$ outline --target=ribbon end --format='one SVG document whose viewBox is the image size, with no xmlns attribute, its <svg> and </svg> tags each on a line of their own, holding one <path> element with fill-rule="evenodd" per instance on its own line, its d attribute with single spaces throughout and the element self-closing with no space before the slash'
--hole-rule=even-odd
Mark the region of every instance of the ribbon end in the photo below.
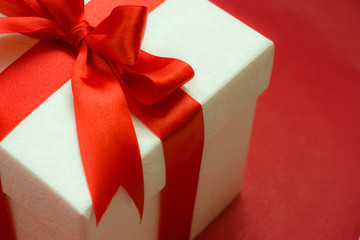
<svg viewBox="0 0 360 240">
<path fill-rule="evenodd" d="M 139 221 L 140 225 L 141 224 L 143 219 L 144 205 L 144 190 L 140 190 L 137 194 L 131 193 L 128 192 L 129 195 L 138 211 L 140 220 Z"/>
<path fill-rule="evenodd" d="M 132 199 L 134 204 L 138 211 L 139 215 L 139 224 L 141 224 L 143 220 L 144 206 L 144 198 L 136 199 L 130 196 Z M 104 215 L 107 208 L 106 206 L 105 209 L 97 208 L 95 206 L 97 205 L 94 205 L 94 211 L 95 215 L 96 222 L 96 226 L 97 228 L 99 224 Z"/>
<path fill-rule="evenodd" d="M 143 219 L 143 206 L 142 204 L 141 208 L 138 208 L 140 219 L 139 224 L 141 224 Z"/>
<path fill-rule="evenodd" d="M 140 217 L 139 224 L 142 224 L 143 216 L 143 212 L 140 213 L 140 210 L 139 213 Z"/>
<path fill-rule="evenodd" d="M 123 185 L 124 188 L 127 193 L 133 202 L 138 211 L 140 219 L 140 224 L 141 224 L 143 217 L 145 197 L 144 188 L 144 182 L 142 172 L 141 170 L 141 178 L 136 178 L 130 179 L 129 178 L 130 182 L 125 182 Z M 129 184 L 130 183 L 135 183 L 135 182 L 139 183 L 137 185 Z"/>
</svg>

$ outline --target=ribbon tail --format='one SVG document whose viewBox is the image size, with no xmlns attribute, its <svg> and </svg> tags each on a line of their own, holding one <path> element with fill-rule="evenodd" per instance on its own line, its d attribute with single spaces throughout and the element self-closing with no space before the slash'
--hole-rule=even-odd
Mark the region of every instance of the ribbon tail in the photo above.
<svg viewBox="0 0 360 240">
<path fill-rule="evenodd" d="M 113 197 L 118 190 L 122 185 L 133 200 L 141 216 L 143 212 L 144 198 L 144 185 L 141 158 L 136 137 L 129 110 L 123 93 L 116 78 L 102 57 L 94 51 L 88 49 L 87 45 L 83 42 L 79 50 L 79 55 L 75 65 L 75 70 L 72 79 L 72 86 L 74 98 L 74 104 L 80 150 L 82 158 L 84 169 L 93 203 L 97 222 L 99 221 L 106 210 Z"/>
<path fill-rule="evenodd" d="M 173 94 L 153 105 L 149 106 L 142 104 L 129 94 L 125 94 L 131 111 L 161 139 L 163 146 L 166 165 L 166 185 L 162 192 L 161 203 L 159 238 L 161 240 L 184 240 L 190 238 L 191 226 L 196 195 L 199 175 L 202 157 L 204 140 L 204 123 L 202 109 L 200 104 L 179 88 Z"/>
</svg>

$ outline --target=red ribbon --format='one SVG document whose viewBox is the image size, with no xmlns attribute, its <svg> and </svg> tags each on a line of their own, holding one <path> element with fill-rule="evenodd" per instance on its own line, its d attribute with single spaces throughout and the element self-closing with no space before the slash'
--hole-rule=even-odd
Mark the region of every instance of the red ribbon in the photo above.
<svg viewBox="0 0 360 240">
<path fill-rule="evenodd" d="M 0 12 L 10 17 L 0 18 L 0 33 L 18 32 L 42 40 L 13 64 L 0 74 L 0 139 L 5 137 L 10 131 L 50 95 L 71 78 L 80 151 L 97 221 L 101 218 L 114 195 L 120 186 L 124 186 L 142 216 L 144 201 L 144 189 L 142 168 L 140 154 L 134 129 L 130 116 L 130 110 L 136 115 L 162 140 L 166 164 L 167 183 L 162 193 L 162 207 L 160 225 L 160 239 L 188 239 L 189 237 L 203 147 L 204 135 L 203 117 L 201 105 L 179 88 L 193 77 L 194 72 L 188 64 L 176 59 L 156 57 L 140 50 L 141 43 L 145 29 L 148 8 L 141 6 L 120 6 L 113 9 L 109 16 L 100 21 L 101 9 L 111 7 L 100 0 L 93 0 L 85 9 L 92 15 L 84 17 L 83 0 L 6 0 L 0 2 Z M 122 1 L 114 0 L 112 6 Z"/>
</svg>

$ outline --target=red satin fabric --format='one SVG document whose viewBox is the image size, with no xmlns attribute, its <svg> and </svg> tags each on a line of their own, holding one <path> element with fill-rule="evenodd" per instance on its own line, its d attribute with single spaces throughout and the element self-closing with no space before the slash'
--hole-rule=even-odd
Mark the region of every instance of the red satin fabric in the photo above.
<svg viewBox="0 0 360 240">
<path fill-rule="evenodd" d="M 130 66 L 114 64 L 114 67 L 124 81 L 127 88 L 138 101 L 146 105 L 151 105 L 163 99 L 175 91 L 194 76 L 194 70 L 179 60 L 175 61 L 171 58 L 157 57 L 143 51 L 140 51 L 136 64 Z M 180 78 L 183 79 L 183 83 L 176 80 Z M 152 64 L 153 60 L 157 62 L 157 65 Z"/>
<path fill-rule="evenodd" d="M 109 203 L 120 186 L 123 186 L 133 200 L 139 211 L 142 216 L 144 194 L 141 159 L 136 137 L 129 110 L 123 94 L 120 88 L 117 80 L 102 57 L 97 52 L 90 50 L 84 42 L 80 49 L 79 54 L 72 77 L 72 87 L 77 129 L 81 155 L 83 162 L 84 169 L 92 199 L 97 221 L 100 221 L 102 215 L 106 210 Z M 83 68 L 83 73 L 78 70 Z"/>
<path fill-rule="evenodd" d="M 0 137 L 3 138 L 32 111 L 70 78 L 71 65 L 75 66 L 71 75 L 76 119 L 80 150 L 97 220 L 100 220 L 117 189 L 122 186 L 127 190 L 142 216 L 144 196 L 142 166 L 135 133 L 127 104 L 163 141 L 168 180 L 163 199 L 165 203 L 162 213 L 163 218 L 160 233 L 163 239 L 169 239 L 174 233 L 179 232 L 179 239 L 185 239 L 189 236 L 203 146 L 203 119 L 200 105 L 183 91 L 176 89 L 192 78 L 194 73 L 190 66 L 180 60 L 156 57 L 140 50 L 146 22 L 147 8 L 135 6 L 119 7 L 115 8 L 108 17 L 101 21 L 98 16 L 109 11 L 111 4 L 100 7 L 101 0 L 93 1 L 88 6 L 89 12 L 94 11 L 96 6 L 97 14 L 86 20 L 82 20 L 84 13 L 82 1 L 68 1 L 58 2 L 49 0 L 27 1 L 8 0 L 0 4 L 0 11 L 12 17 L 0 18 L 0 33 L 17 32 L 41 39 L 61 40 L 78 49 L 78 55 L 74 63 L 75 51 L 59 41 L 42 41 L 29 51 L 0 75 L 0 91 L 5 93 L 0 96 L 0 109 L 2 113 L 0 121 Z M 154 115 L 146 110 L 147 106 L 142 104 L 154 104 L 148 107 L 153 108 L 157 105 L 163 121 L 155 123 Z M 186 216 L 183 221 L 171 218 L 173 208 L 179 205 L 185 206 L 178 213 Z M 193 168 L 191 177 L 177 173 L 190 164 Z M 186 147 L 190 148 L 187 162 L 182 160 L 176 152 L 183 152 Z M 194 134 L 199 137 L 193 145 L 188 144 L 190 139 L 194 140 Z M 168 219 L 173 220 L 171 229 L 166 227 L 170 222 L 164 223 Z M 14 96 L 20 96 L 27 100 L 25 104 Z M 150 94 L 145 94 L 148 86 L 154 91 Z M 46 65 L 40 74 L 36 69 Z M 168 108 L 162 108 L 162 102 L 166 104 Z M 127 94 L 128 104 L 123 95 Z M 170 109 L 176 116 L 169 114 Z M 171 101 L 175 105 L 167 105 Z M 92 27 L 93 22 L 98 26 Z M 166 97 L 166 101 L 159 101 Z M 153 6 L 158 3 L 152 2 Z"/>
</svg>

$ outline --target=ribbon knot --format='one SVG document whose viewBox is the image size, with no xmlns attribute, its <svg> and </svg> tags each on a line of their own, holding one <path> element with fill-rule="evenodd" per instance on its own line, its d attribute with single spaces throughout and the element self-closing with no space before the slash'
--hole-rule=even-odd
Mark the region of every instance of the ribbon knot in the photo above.
<svg viewBox="0 0 360 240">
<path fill-rule="evenodd" d="M 72 28 L 63 39 L 63 41 L 67 43 L 71 46 L 75 47 L 78 50 L 81 44 L 81 43 L 88 34 L 90 33 L 91 29 L 90 25 L 89 24 L 86 20 L 82 20 L 80 23 Z"/>
</svg>

